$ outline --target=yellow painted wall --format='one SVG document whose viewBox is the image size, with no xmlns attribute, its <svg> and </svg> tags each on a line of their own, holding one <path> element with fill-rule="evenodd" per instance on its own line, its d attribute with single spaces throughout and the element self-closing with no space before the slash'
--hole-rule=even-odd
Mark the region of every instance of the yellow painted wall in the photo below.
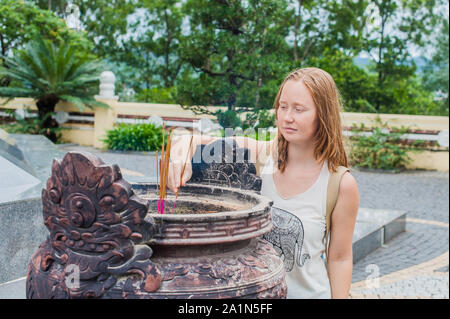
<svg viewBox="0 0 450 319">
<path fill-rule="evenodd" d="M 72 130 L 63 130 L 63 139 L 68 142 L 99 148 L 104 148 L 104 144 L 99 140 L 105 137 L 105 132 L 113 127 L 114 120 L 118 115 L 163 116 L 165 117 L 194 118 L 198 119 L 203 117 L 214 119 L 214 116 L 208 115 L 199 115 L 195 114 L 191 111 L 182 109 L 180 105 L 164 104 L 136 103 L 132 102 L 118 102 L 115 100 L 100 100 L 112 106 L 110 109 L 100 108 L 96 108 L 94 112 L 95 125 L 85 124 L 64 124 L 63 127 L 72 127 Z M 442 116 L 425 116 L 390 114 L 379 114 L 382 121 L 387 123 L 391 126 L 399 127 L 403 126 L 417 129 L 441 131 L 442 130 L 449 130 L 449 118 Z M 449 171 L 449 155 L 448 151 L 425 151 L 420 153 L 411 153 L 410 156 L 412 160 L 408 168 L 413 169 L 426 169 L 442 171 Z M 371 127 L 374 123 L 377 114 L 367 113 L 354 113 L 342 112 L 342 117 L 343 125 L 349 127 L 353 124 L 358 125 L 363 122 L 367 127 Z M 28 98 L 16 98 L 5 105 L 1 105 L 4 101 L 0 99 L 0 108 L 10 108 L 14 109 L 27 107 L 33 110 L 37 109 L 32 99 Z M 75 107 L 69 103 L 59 103 L 56 107 L 56 111 L 75 112 L 79 112 L 78 108 Z M 219 109 L 226 110 L 226 107 L 212 107 L 207 107 L 212 111 Z M 92 110 L 87 109 L 86 112 L 92 113 Z M 245 119 L 245 113 L 240 116 Z"/>
<path fill-rule="evenodd" d="M 408 127 L 413 129 L 432 130 L 440 131 L 449 129 L 449 117 L 441 116 L 403 115 L 405 114 L 378 114 L 382 122 L 386 122 L 391 127 L 396 127 L 400 128 L 401 126 Z M 364 123 L 368 127 L 373 126 L 377 117 L 377 114 L 369 113 L 357 113 L 343 112 L 342 115 L 343 126 L 351 127 L 354 124 Z"/>
<path fill-rule="evenodd" d="M 406 167 L 409 169 L 421 169 L 443 171 L 449 171 L 449 151 L 424 151 L 419 153 L 410 152 L 409 155 L 411 159 L 411 163 Z"/>
<path fill-rule="evenodd" d="M 92 146 L 94 143 L 94 129 L 92 125 L 75 124 L 73 125 L 69 124 L 65 124 L 61 127 L 68 128 L 67 130 L 61 130 L 63 141 L 70 143 L 74 143 L 85 146 Z"/>
</svg>

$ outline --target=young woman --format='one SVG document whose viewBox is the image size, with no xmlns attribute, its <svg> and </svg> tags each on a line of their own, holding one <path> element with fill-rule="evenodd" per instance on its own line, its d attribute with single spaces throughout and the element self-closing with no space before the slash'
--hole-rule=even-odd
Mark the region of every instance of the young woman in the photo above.
<svg viewBox="0 0 450 319">
<path fill-rule="evenodd" d="M 234 137 L 239 147 L 250 148 L 251 161 L 256 162 L 258 174 L 262 177 L 261 195 L 267 196 L 273 200 L 272 219 L 288 228 L 290 239 L 280 243 L 281 234 L 271 233 L 264 237 L 270 241 L 284 259 L 288 289 L 288 298 L 347 298 L 350 290 L 353 260 L 352 249 L 352 240 L 359 203 L 359 196 L 355 179 L 349 172 L 344 173 L 340 181 L 337 201 L 331 216 L 331 225 L 328 250 L 328 260 L 325 260 L 326 198 L 330 172 L 335 172 L 338 166 L 348 166 L 342 138 L 340 114 L 340 96 L 334 81 L 328 73 L 318 68 L 305 68 L 292 71 L 282 83 L 274 103 L 278 132 L 277 138 L 269 142 L 243 137 Z M 190 149 L 190 136 L 175 137 L 171 152 L 172 162 L 169 167 L 169 177 L 168 186 L 174 193 L 189 180 L 192 174 L 192 167 L 189 159 L 182 178 L 181 175 L 182 166 L 188 152 L 192 159 L 192 153 L 200 143 L 206 144 L 218 139 L 210 136 L 195 135 Z"/>
</svg>

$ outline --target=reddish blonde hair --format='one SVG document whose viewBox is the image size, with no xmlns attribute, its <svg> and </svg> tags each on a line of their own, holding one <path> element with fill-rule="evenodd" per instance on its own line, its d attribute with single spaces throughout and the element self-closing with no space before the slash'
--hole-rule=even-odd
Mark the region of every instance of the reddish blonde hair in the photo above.
<svg viewBox="0 0 450 319">
<path fill-rule="evenodd" d="M 302 81 L 309 90 L 311 94 L 317 110 L 318 122 L 318 128 L 316 134 L 314 156 L 321 163 L 328 159 L 328 169 L 334 173 L 338 166 L 348 166 L 348 161 L 344 146 L 342 135 L 342 129 L 340 113 L 342 103 L 340 95 L 336 85 L 330 74 L 325 71 L 318 68 L 303 68 L 297 69 L 287 75 L 280 87 L 274 103 L 275 113 L 276 119 L 279 106 L 279 102 L 282 90 L 286 82 L 290 80 L 298 81 Z M 280 129 L 278 129 L 277 141 L 278 169 L 282 172 L 286 169 L 288 154 L 288 143 L 282 135 Z"/>
</svg>

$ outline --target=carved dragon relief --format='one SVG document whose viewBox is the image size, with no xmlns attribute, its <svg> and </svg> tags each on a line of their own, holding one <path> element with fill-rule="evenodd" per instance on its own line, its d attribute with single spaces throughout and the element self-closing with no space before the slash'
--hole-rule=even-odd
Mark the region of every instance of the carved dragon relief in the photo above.
<svg viewBox="0 0 450 319">
<path fill-rule="evenodd" d="M 117 165 L 107 166 L 97 157 L 86 153 L 68 152 L 62 160 L 53 160 L 52 173 L 42 194 L 44 223 L 50 233 L 33 256 L 27 271 L 27 298 L 66 298 L 107 297 L 108 290 L 116 286 L 124 290 L 141 289 L 148 292 L 156 291 L 160 287 L 162 278 L 161 271 L 150 259 L 152 252 L 150 246 L 138 244 L 152 237 L 154 222 L 147 214 L 148 204 L 134 194 L 130 186 L 123 178 Z M 79 277 L 78 283 L 70 287 L 67 270 L 68 266 Z"/>
</svg>

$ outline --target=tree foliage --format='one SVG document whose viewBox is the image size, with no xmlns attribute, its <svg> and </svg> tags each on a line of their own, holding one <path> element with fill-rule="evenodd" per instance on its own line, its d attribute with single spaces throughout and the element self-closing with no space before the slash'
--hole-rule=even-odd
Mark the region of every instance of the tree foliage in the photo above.
<svg viewBox="0 0 450 319">
<path fill-rule="evenodd" d="M 68 40 L 77 48 L 77 52 L 90 53 L 94 47 L 92 42 L 88 40 L 83 32 L 77 32 L 67 28 L 65 21 L 63 19 L 56 16 L 50 11 L 38 8 L 33 2 L 21 0 L 0 0 L 0 55 L 4 57 L 12 55 L 14 49 L 20 49 L 28 42 L 35 38 L 40 36 L 58 43 L 64 40 Z M 0 86 L 7 86 L 10 82 L 10 78 L 0 78 Z M 0 57 L 0 69 L 5 66 L 5 59 Z"/>
<path fill-rule="evenodd" d="M 448 20 L 442 20 L 440 29 L 437 36 L 435 50 L 431 60 L 427 66 L 423 76 L 424 83 L 426 88 L 434 93 L 439 101 L 440 111 L 444 114 L 449 115 L 449 25 Z"/>
<path fill-rule="evenodd" d="M 364 51 L 370 54 L 375 64 L 371 70 L 377 75 L 376 84 L 374 91 L 373 107 L 376 112 L 391 112 L 393 106 L 400 110 L 404 107 L 402 101 L 407 103 L 416 102 L 413 97 L 409 96 L 408 85 L 414 82 L 416 67 L 410 52 L 413 45 L 424 45 L 424 36 L 431 33 L 437 22 L 433 9 L 441 2 L 437 0 L 422 1 L 418 0 L 370 0 L 367 7 L 368 23 L 364 37 Z"/>
<path fill-rule="evenodd" d="M 267 106 L 266 97 L 273 99 L 273 88 L 266 85 L 272 80 L 278 80 L 288 70 L 286 61 L 281 58 L 288 50 L 285 38 L 288 34 L 288 29 L 284 22 L 286 15 L 286 2 L 281 0 L 250 0 L 245 2 L 237 0 L 220 1 L 188 0 L 185 7 L 186 14 L 189 18 L 189 35 L 185 36 L 181 46 L 183 58 L 188 64 L 192 71 L 190 76 L 185 74 L 179 84 L 179 99 L 189 104 L 216 105 L 227 105 L 230 111 L 238 107 L 254 107 Z"/>
<path fill-rule="evenodd" d="M 280 84 L 286 74 L 296 68 L 316 66 L 326 70 L 334 77 L 343 98 L 345 110 L 355 112 L 370 112 L 448 115 L 448 16 L 443 15 L 440 9 L 446 7 L 444 0 L 164 0 L 71 0 L 71 4 L 78 7 L 82 31 L 71 31 L 64 23 L 69 1 L 43 0 L 0 0 L 0 38 L 2 53 L 11 56 L 13 48 L 19 48 L 39 34 L 56 42 L 69 38 L 81 48 L 76 52 L 87 52 L 103 59 L 110 70 L 116 74 L 116 87 L 118 91 L 133 88 L 136 100 L 148 102 L 177 103 L 195 111 L 206 112 L 205 105 L 227 106 L 233 112 L 271 109 Z M 437 48 L 423 74 L 418 70 L 411 53 L 413 48 Z M 365 66 L 355 65 L 355 57 L 368 56 L 370 62 Z M 10 84 L 3 79 L 3 85 Z"/>
<path fill-rule="evenodd" d="M 56 141 L 56 135 L 50 129 L 58 126 L 56 121 L 47 115 L 55 111 L 55 106 L 60 100 L 70 102 L 82 110 L 84 107 L 103 106 L 108 106 L 95 100 L 94 95 L 98 93 L 99 77 L 101 66 L 100 62 L 92 60 L 86 55 L 80 57 L 77 53 L 76 47 L 69 42 L 62 42 L 58 46 L 53 42 L 38 36 L 21 50 L 17 50 L 12 58 L 4 57 L 6 64 L 6 68 L 2 70 L 2 75 L 13 79 L 16 84 L 6 87 L 0 87 L 0 96 L 11 97 L 30 97 L 35 99 L 42 128 L 49 128 L 45 133 L 52 141 Z"/>
</svg>

